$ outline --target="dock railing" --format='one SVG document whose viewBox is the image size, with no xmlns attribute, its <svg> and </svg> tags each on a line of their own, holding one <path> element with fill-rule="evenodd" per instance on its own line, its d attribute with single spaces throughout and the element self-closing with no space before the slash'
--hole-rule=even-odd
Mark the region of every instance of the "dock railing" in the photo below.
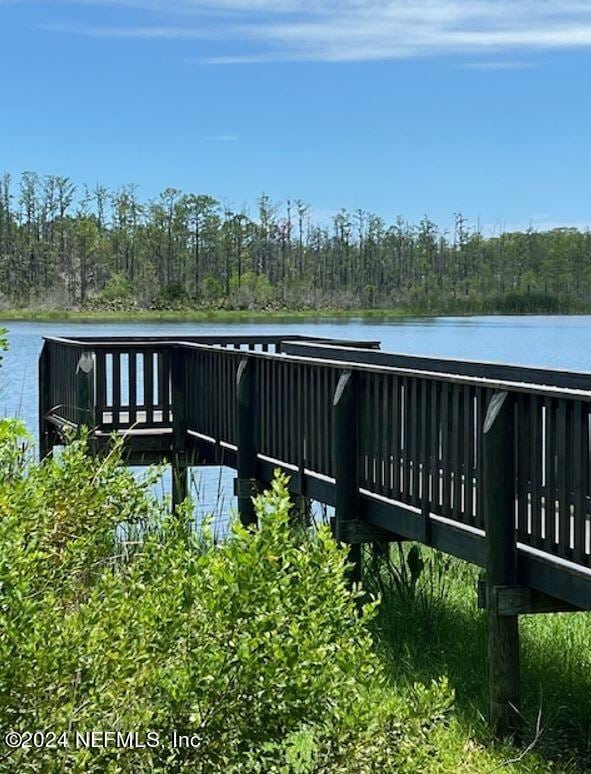
<svg viewBox="0 0 591 774">
<path fill-rule="evenodd" d="M 99 445 L 113 430 L 125 433 L 130 455 L 143 454 L 146 460 L 169 458 L 181 477 L 191 464 L 224 464 L 237 469 L 236 491 L 242 520 L 253 521 L 251 495 L 269 482 L 277 466 L 289 473 L 291 492 L 335 506 L 335 534 L 352 547 L 352 557 L 360 562 L 360 544 L 414 539 L 487 569 L 487 581 L 480 589 L 480 601 L 489 611 L 491 690 L 491 716 L 496 727 L 505 731 L 515 724 L 513 681 L 517 656 L 517 616 L 522 613 L 591 609 L 591 499 L 590 482 L 591 374 L 383 353 L 374 342 L 344 342 L 287 337 L 195 337 L 190 340 L 156 339 L 46 339 L 40 363 L 42 453 L 47 453 L 62 428 L 89 424 Z M 187 494 L 183 484 L 177 489 L 176 500 Z"/>
<path fill-rule="evenodd" d="M 100 433 L 130 429 L 138 431 L 152 430 L 156 432 L 172 428 L 171 386 L 171 353 L 179 344 L 179 339 L 169 336 L 115 338 L 87 337 L 66 338 L 62 337 L 46 337 L 40 359 L 40 416 L 42 424 L 48 421 L 56 427 L 82 424 L 81 419 L 86 415 L 84 423 L 93 427 Z M 183 336 L 182 343 L 196 343 L 217 348 L 278 353 L 286 342 L 307 341 L 314 343 L 339 343 L 334 340 L 317 337 L 268 335 L 260 336 L 229 335 L 225 336 Z M 92 395 L 85 405 L 80 405 L 79 376 L 85 362 L 92 372 L 88 379 Z M 359 347 L 378 347 L 378 342 L 356 342 Z"/>
</svg>

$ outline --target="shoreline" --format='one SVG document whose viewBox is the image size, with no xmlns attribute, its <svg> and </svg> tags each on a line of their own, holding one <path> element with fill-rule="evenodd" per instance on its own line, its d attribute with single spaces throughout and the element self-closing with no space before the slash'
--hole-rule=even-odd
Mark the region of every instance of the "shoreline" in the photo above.
<svg viewBox="0 0 591 774">
<path fill-rule="evenodd" d="M 539 316 L 558 317 L 587 315 L 591 312 L 565 312 L 561 313 L 540 311 L 536 312 L 484 312 L 476 310 L 469 312 L 456 312 L 450 311 L 426 312 L 395 309 L 352 309 L 292 310 L 182 310 L 90 311 L 68 310 L 0 310 L 0 323 L 21 322 L 126 323 L 141 322 L 153 323 L 196 322 L 250 322 L 257 323 L 270 321 L 287 322 L 300 320 L 337 319 L 347 320 L 356 319 L 425 319 L 441 317 Z"/>
<path fill-rule="evenodd" d="M 75 322 L 82 323 L 111 322 L 115 323 L 152 322 L 265 322 L 271 320 L 279 322 L 287 322 L 297 320 L 336 319 L 348 320 L 358 318 L 379 319 L 396 318 L 400 319 L 411 318 L 429 318 L 441 315 L 397 309 L 356 309 L 286 310 L 177 310 L 96 311 L 62 310 L 28 310 L 0 310 L 0 323 L 11 322 Z"/>
</svg>

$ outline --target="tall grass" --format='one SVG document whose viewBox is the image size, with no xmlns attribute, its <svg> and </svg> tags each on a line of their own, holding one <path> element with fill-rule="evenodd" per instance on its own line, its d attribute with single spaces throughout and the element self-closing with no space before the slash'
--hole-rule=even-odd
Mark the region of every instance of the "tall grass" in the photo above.
<svg viewBox="0 0 591 774">
<path fill-rule="evenodd" d="M 414 584 L 408 567 L 409 549 L 400 554 L 392 547 L 389 557 L 376 562 L 367 556 L 365 582 L 368 588 L 383 597 L 375 624 L 375 636 L 392 681 L 401 688 L 417 680 L 425 681 L 445 675 L 456 694 L 455 715 L 458 735 L 495 749 L 486 724 L 487 700 L 486 620 L 484 611 L 477 609 L 476 590 L 478 571 L 475 567 L 425 548 L 415 549 L 425 566 Z M 585 613 L 520 616 L 522 680 L 523 745 L 532 747 L 532 751 L 519 760 L 518 770 L 533 771 L 548 767 L 555 771 L 591 771 L 591 614 Z"/>
<path fill-rule="evenodd" d="M 514 298 L 511 296 L 480 301 L 458 299 L 443 303 L 439 300 L 383 308 L 326 308 L 238 310 L 216 309 L 193 309 L 173 310 L 137 309 L 128 311 L 98 310 L 30 309 L 24 308 L 0 309 L 0 321 L 43 321 L 58 322 L 67 321 L 83 323 L 100 322 L 118 323 L 135 322 L 221 322 L 285 322 L 301 320 L 370 318 L 377 319 L 446 316 L 464 316 L 506 314 L 524 315 L 529 314 L 590 314 L 591 306 L 572 302 L 545 302 L 527 297 Z"/>
</svg>

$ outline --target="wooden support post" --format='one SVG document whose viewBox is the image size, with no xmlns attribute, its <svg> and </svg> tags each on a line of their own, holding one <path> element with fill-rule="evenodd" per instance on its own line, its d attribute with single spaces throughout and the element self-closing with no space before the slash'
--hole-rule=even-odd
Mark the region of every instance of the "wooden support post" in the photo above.
<svg viewBox="0 0 591 774">
<path fill-rule="evenodd" d="M 176 510 L 180 504 L 186 500 L 189 495 L 188 474 L 188 468 L 185 462 L 183 455 L 173 452 L 172 465 L 172 504 L 173 510 Z"/>
<path fill-rule="evenodd" d="M 311 500 L 303 495 L 292 495 L 292 500 L 293 504 L 291 513 L 291 517 L 294 523 L 305 529 L 307 529 L 312 524 L 312 507 Z"/>
<path fill-rule="evenodd" d="M 187 391 L 185 381 L 185 360 L 184 351 L 179 345 L 173 345 L 171 352 L 171 397 L 172 419 L 172 506 L 174 511 L 189 495 L 188 469 L 186 449 L 187 427 Z"/>
<path fill-rule="evenodd" d="M 354 373 L 350 371 L 343 371 L 339 379 L 333 401 L 333 450 L 335 477 L 335 511 L 334 532 L 336 540 L 346 540 L 352 522 L 357 521 L 359 496 L 358 485 L 357 456 L 358 448 L 357 435 L 356 384 Z M 350 544 L 350 560 L 353 565 L 350 575 L 351 583 L 359 583 L 361 579 L 361 541 Z"/>
<path fill-rule="evenodd" d="M 49 370 L 50 365 L 48 344 L 45 342 L 39 358 L 38 370 L 39 408 L 39 451 L 40 459 L 42 460 L 51 454 L 53 445 L 53 433 L 45 419 L 46 414 L 50 410 L 49 399 L 49 381 L 50 377 Z"/>
<path fill-rule="evenodd" d="M 256 491 L 257 456 L 256 421 L 256 386 L 254 366 L 254 360 L 250 358 L 245 358 L 240 361 L 237 373 L 236 405 L 237 409 L 237 479 L 238 510 L 241 522 L 246 526 L 258 523 L 252 498 Z"/>
<path fill-rule="evenodd" d="M 76 423 L 78 427 L 85 426 L 92 432 L 95 427 L 95 361 L 93 353 L 89 351 L 83 351 L 77 365 L 75 376 L 76 389 L 75 394 L 76 405 L 75 409 Z M 91 440 L 90 446 L 91 452 L 95 449 Z"/>
<path fill-rule="evenodd" d="M 516 735 L 519 723 L 520 695 L 519 643 L 518 615 L 500 615 L 497 605 L 493 603 L 500 587 L 515 586 L 517 579 L 517 552 L 514 525 L 515 501 L 514 444 L 514 404 L 508 392 L 497 392 L 493 396 L 488 407 L 483 428 L 483 507 L 486 535 L 487 560 L 486 577 L 488 629 L 488 650 L 490 721 L 494 733 L 501 737 Z"/>
</svg>

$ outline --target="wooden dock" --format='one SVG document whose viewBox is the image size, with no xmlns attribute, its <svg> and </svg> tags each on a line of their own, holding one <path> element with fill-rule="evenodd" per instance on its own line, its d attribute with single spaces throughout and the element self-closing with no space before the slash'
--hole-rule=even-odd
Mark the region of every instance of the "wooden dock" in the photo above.
<svg viewBox="0 0 591 774">
<path fill-rule="evenodd" d="M 376 342 L 352 342 L 284 336 L 213 336 L 183 338 L 46 338 L 39 360 L 40 446 L 42 457 L 67 439 L 69 431 L 85 424 L 92 430 L 92 450 L 100 454 L 113 432 L 123 435 L 130 465 L 169 461 L 174 465 L 174 501 L 183 499 L 187 491 L 187 468 L 197 465 L 225 465 L 237 470 L 236 489 L 241 517 L 246 524 L 255 519 L 250 496 L 270 482 L 277 467 L 289 474 L 292 493 L 335 506 L 335 535 L 351 546 L 351 557 L 360 562 L 360 544 L 407 540 L 418 541 L 488 570 L 479 592 L 480 604 L 488 609 L 491 721 L 502 735 L 516 729 L 519 702 L 518 614 L 591 609 L 591 474 L 590 470 L 591 374 L 384 353 Z"/>
</svg>

